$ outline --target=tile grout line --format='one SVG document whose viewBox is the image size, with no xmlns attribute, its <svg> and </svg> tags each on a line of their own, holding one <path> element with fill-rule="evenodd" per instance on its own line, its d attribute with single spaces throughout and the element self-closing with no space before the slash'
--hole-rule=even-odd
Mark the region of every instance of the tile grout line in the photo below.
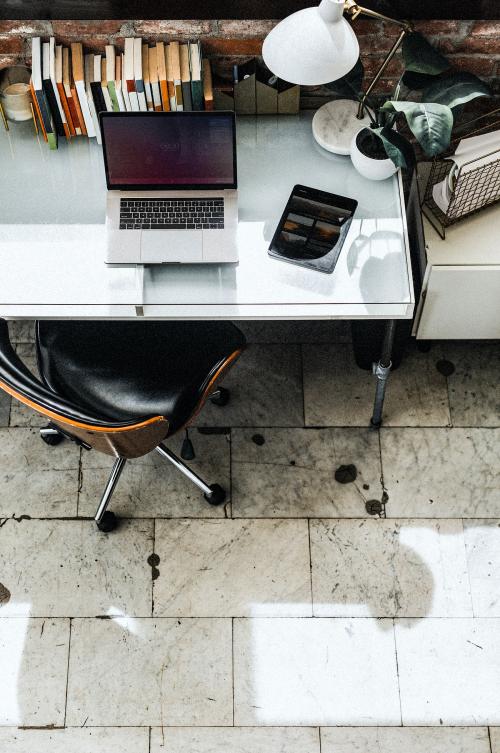
<svg viewBox="0 0 500 753">
<path fill-rule="evenodd" d="M 231 617 L 231 643 L 232 673 L 232 726 L 235 727 L 235 683 L 234 660 L 234 617 Z"/>
<path fill-rule="evenodd" d="M 396 618 L 392 617 L 393 627 L 393 636 L 395 653 L 396 667 L 396 671 L 398 691 L 399 702 L 400 712 L 400 726 L 404 726 L 403 723 L 402 706 L 401 693 L 401 689 L 399 671 L 399 667 L 397 647 L 396 632 Z"/>
<path fill-rule="evenodd" d="M 310 589 L 311 601 L 311 616 L 314 617 L 314 608 L 313 585 L 312 562 L 312 550 L 311 537 L 310 518 L 307 519 L 308 531 L 309 558 Z"/>
<path fill-rule="evenodd" d="M 66 728 L 67 707 L 68 701 L 69 679 L 70 657 L 71 644 L 72 624 L 72 619 L 70 616 L 69 621 L 68 649 L 67 667 L 66 680 L 66 690 L 65 697 L 64 714 L 63 727 Z"/>
<path fill-rule="evenodd" d="M 490 753 L 493 753 L 493 748 L 491 736 L 491 728 L 489 724 L 487 727 L 488 741 L 489 745 Z"/>
<path fill-rule="evenodd" d="M 318 735 L 319 749 L 319 753 L 322 753 L 322 741 L 321 730 L 321 726 L 318 726 Z"/>
<path fill-rule="evenodd" d="M 154 578 L 155 566 L 151 566 L 151 617 L 154 618 L 154 584 L 155 580 Z M 152 555 L 155 555 L 156 535 L 156 518 L 153 518 L 153 527 L 152 550 Z"/>
</svg>

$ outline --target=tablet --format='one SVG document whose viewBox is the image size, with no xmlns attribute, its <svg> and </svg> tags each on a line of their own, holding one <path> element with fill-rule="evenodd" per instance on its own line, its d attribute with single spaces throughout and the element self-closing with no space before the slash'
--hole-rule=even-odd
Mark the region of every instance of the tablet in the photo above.
<svg viewBox="0 0 500 753">
<path fill-rule="evenodd" d="M 339 257 L 355 211 L 358 204 L 355 200 L 301 185 L 295 185 L 269 247 L 269 256 L 326 273 L 332 273 Z"/>
</svg>

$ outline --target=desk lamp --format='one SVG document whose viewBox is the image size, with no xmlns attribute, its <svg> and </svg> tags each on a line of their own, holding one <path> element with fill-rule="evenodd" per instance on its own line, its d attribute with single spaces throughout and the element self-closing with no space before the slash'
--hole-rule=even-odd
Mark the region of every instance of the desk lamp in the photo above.
<svg viewBox="0 0 500 753">
<path fill-rule="evenodd" d="M 408 23 L 396 20 L 360 6 L 353 0 L 321 0 L 319 6 L 306 8 L 291 14 L 273 28 L 264 41 L 262 53 L 265 62 L 270 71 L 280 78 L 291 83 L 308 86 L 321 85 L 340 79 L 353 68 L 359 57 L 359 45 L 354 31 L 344 16 L 345 11 L 353 21 L 361 14 L 400 25 L 402 31 L 359 102 L 345 99 L 334 100 L 322 106 L 315 114 L 313 121 L 313 136 L 324 149 L 339 154 L 348 155 L 354 134 L 371 121 L 365 113 L 364 103 L 411 28 Z"/>
</svg>

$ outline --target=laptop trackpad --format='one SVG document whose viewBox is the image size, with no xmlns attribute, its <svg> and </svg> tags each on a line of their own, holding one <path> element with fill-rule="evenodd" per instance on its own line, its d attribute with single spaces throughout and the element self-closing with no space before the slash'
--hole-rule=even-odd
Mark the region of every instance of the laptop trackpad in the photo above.
<svg viewBox="0 0 500 753">
<path fill-rule="evenodd" d="M 141 234 L 141 263 L 160 263 L 171 262 L 194 263 L 203 261 L 202 246 L 202 232 L 198 231 L 183 230 L 179 231 L 173 230 L 164 231 L 160 230 L 143 230 Z"/>
</svg>

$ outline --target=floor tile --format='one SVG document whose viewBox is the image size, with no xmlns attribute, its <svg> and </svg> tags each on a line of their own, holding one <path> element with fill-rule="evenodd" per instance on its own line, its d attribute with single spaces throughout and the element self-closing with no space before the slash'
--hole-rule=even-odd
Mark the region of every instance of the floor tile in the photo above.
<svg viewBox="0 0 500 753">
<path fill-rule="evenodd" d="M 41 726 L 53 725 L 61 726 L 64 721 L 69 635 L 69 620 L 33 619 L 23 617 L 0 619 L 0 725 Z"/>
<path fill-rule="evenodd" d="M 400 724 L 400 712 L 393 627 L 392 620 L 284 618 L 282 619 L 234 620 L 234 696 L 236 725 L 341 725 Z"/>
<path fill-rule="evenodd" d="M 499 725 L 500 718 L 500 619 L 436 619 L 396 621 L 396 639 L 403 725 Z"/>
<path fill-rule="evenodd" d="M 375 379 L 371 373 L 356 367 L 351 345 L 303 345 L 305 422 L 309 426 L 368 426 L 371 418 L 375 391 Z M 412 350 L 405 358 L 401 366 L 390 376 L 384 408 L 384 426 L 447 426 L 450 422 L 446 379 L 437 371 L 434 361 L 426 355 Z"/>
<path fill-rule="evenodd" d="M 224 517 L 224 505 L 218 506 L 211 505 L 205 500 L 201 491 L 166 460 L 153 451 L 146 456 L 127 462 L 113 496 L 110 507 L 116 514 L 126 517 Z M 230 448 L 229 435 L 221 434 L 205 435 L 193 430 L 190 435 L 195 447 L 196 459 L 187 464 L 209 483 L 218 483 L 226 490 L 228 501 L 230 497 Z M 112 467 L 113 459 L 98 452 L 82 452 L 82 480 L 78 508 L 79 516 L 94 516 Z M 165 443 L 179 456 L 182 438 L 180 434 Z"/>
<path fill-rule="evenodd" d="M 320 753 L 318 729 L 309 727 L 298 728 L 288 727 L 261 728 L 255 727 L 206 727 L 202 728 L 173 728 L 169 729 L 153 728 L 151 738 L 151 753 L 220 753 Z"/>
<path fill-rule="evenodd" d="M 500 727 L 490 727 L 491 751 L 491 753 L 500 753 Z"/>
<path fill-rule="evenodd" d="M 124 521 L 118 530 L 108 535 L 101 533 L 91 521 L 66 521 L 38 520 L 17 522 L 9 519 L 0 529 L 0 570 L 2 582 L 11 594 L 9 602 L 0 607 L 0 616 L 23 615 L 42 616 L 54 617 L 90 616 L 116 614 L 147 616 L 151 615 L 151 568 L 146 561 L 153 551 L 153 521 Z M 18 560 L 23 552 L 23 564 Z"/>
<path fill-rule="evenodd" d="M 12 729 L 6 728 L 0 729 L 0 750 L 10 753 L 149 753 L 149 731 L 148 727 L 140 728 L 88 728 L 49 729 L 35 730 Z"/>
<path fill-rule="evenodd" d="M 33 343 L 35 339 L 34 326 L 34 320 L 12 320 L 8 322 L 9 331 L 9 335 L 12 343 L 16 344 L 21 343 Z"/>
<path fill-rule="evenodd" d="M 488 728 L 461 727 L 433 728 L 403 727 L 377 727 L 373 728 L 321 728 L 321 753 L 403 753 L 471 753 L 490 753 L 488 734 Z"/>
<path fill-rule="evenodd" d="M 351 341 L 351 333 L 350 322 L 345 320 L 322 320 L 266 321 L 252 320 L 235 322 L 236 326 L 244 333 L 248 343 L 274 344 L 293 343 L 343 343 Z"/>
<path fill-rule="evenodd" d="M 382 464 L 385 484 L 389 499 L 386 509 L 388 517 L 440 517 L 498 517 L 500 513 L 500 430 L 492 429 L 381 429 Z"/>
<path fill-rule="evenodd" d="M 306 520 L 169 520 L 156 522 L 155 541 L 155 552 L 160 558 L 160 575 L 154 582 L 154 614 L 162 616 L 204 617 L 255 616 L 308 616 L 312 615 L 311 598 L 308 526 Z"/>
<path fill-rule="evenodd" d="M 124 616 L 105 620 L 74 620 L 72 626 L 67 709 L 68 726 L 161 725 L 232 725 L 231 620 L 134 619 Z"/>
<path fill-rule="evenodd" d="M 311 544 L 313 599 L 313 613 L 318 616 L 362 617 L 367 616 L 379 617 L 472 616 L 472 608 L 466 561 L 463 527 L 461 520 L 367 520 L 311 520 Z"/>
<path fill-rule="evenodd" d="M 456 426 L 500 426 L 500 383 L 498 377 L 500 370 L 500 349 L 497 341 L 471 343 L 467 342 L 445 343 L 443 349 L 446 357 L 455 367 L 455 371 L 448 379 L 452 424 Z"/>
<path fill-rule="evenodd" d="M 0 517 L 27 515 L 34 517 L 49 517 L 72 516 L 76 514 L 80 449 L 73 443 L 65 442 L 51 448 L 42 441 L 36 429 L 10 429 L 0 429 Z"/>
<path fill-rule="evenodd" d="M 0 390 L 0 427 L 7 427 L 9 424 L 10 415 L 11 399 L 10 395 L 9 395 L 2 390 Z"/>
<path fill-rule="evenodd" d="M 474 616 L 481 617 L 500 617 L 500 520 L 470 520 L 464 521 L 465 540 Z"/>
<path fill-rule="evenodd" d="M 223 408 L 214 406 L 208 402 L 196 420 L 196 425 L 209 426 L 304 426 L 303 407 L 301 354 L 299 345 L 255 345 L 249 346 L 223 381 L 223 385 L 231 390 L 231 399 L 229 404 Z"/>
<path fill-rule="evenodd" d="M 47 418 L 38 413 L 26 405 L 13 398 L 11 405 L 10 418 L 10 426 L 17 427 L 38 427 L 45 426 L 48 422 Z M 38 369 L 36 363 L 35 345 L 32 343 L 21 343 L 15 346 L 16 353 L 30 371 L 39 379 Z"/>
<path fill-rule="evenodd" d="M 249 429 L 232 431 L 232 460 L 233 516 L 238 517 L 366 517 L 365 504 L 367 499 L 381 499 L 382 493 L 378 435 L 372 429 Z M 354 480 L 348 484 L 335 481 L 335 472 L 342 466 L 349 466 Z"/>
</svg>

